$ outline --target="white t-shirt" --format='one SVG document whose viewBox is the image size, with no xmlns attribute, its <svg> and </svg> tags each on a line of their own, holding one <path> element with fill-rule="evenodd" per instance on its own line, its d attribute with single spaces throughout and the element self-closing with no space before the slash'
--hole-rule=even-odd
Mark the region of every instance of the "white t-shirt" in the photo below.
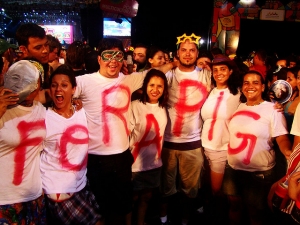
<svg viewBox="0 0 300 225">
<path fill-rule="evenodd" d="M 83 189 L 86 185 L 87 180 L 86 175 L 87 170 L 88 142 L 88 135 L 87 122 L 84 109 L 77 111 L 75 111 L 72 117 L 66 118 L 58 114 L 51 109 L 48 109 L 46 115 L 46 129 L 47 133 L 46 138 L 44 141 L 44 149 L 41 155 L 41 170 L 43 187 L 45 194 L 77 192 Z"/>
<path fill-rule="evenodd" d="M 255 106 L 248 106 L 244 103 L 241 103 L 229 123 L 230 142 L 228 148 L 228 162 L 231 167 L 235 169 L 249 171 L 265 171 L 275 166 L 275 154 L 272 142 L 275 137 L 289 133 L 288 132 L 286 126 L 286 122 L 283 114 L 275 109 L 273 103 L 264 101 L 263 103 Z"/>
<path fill-rule="evenodd" d="M 214 88 L 209 95 L 204 104 L 201 110 L 201 116 L 204 122 L 201 135 L 202 145 L 204 147 L 213 150 L 228 150 L 229 137 L 228 124 L 230 118 L 236 110 L 239 104 L 240 93 L 235 95 L 231 94 L 228 88 L 224 89 L 220 89 Z"/>
<path fill-rule="evenodd" d="M 200 115 L 200 110 L 206 99 L 211 88 L 211 72 L 207 70 L 201 70 L 196 69 L 191 72 L 186 72 L 180 71 L 178 67 L 174 70 L 171 70 L 166 74 L 168 81 L 169 98 L 167 110 L 169 115 L 164 140 L 169 142 L 180 143 L 199 141 L 203 122 Z"/>
<path fill-rule="evenodd" d="M 0 120 L 0 163 L 1 167 L 0 172 L 0 205 L 10 204 L 31 201 L 42 195 L 42 184 L 40 170 L 40 153 L 42 150 L 42 143 L 46 135 L 45 122 L 45 118 L 46 110 L 40 102 L 34 102 L 34 106 L 30 107 L 17 106 L 7 110 Z"/>
<path fill-rule="evenodd" d="M 130 148 L 135 160 L 132 166 L 132 172 L 144 171 L 154 169 L 162 166 L 161 155 L 162 146 L 163 142 L 163 137 L 165 129 L 167 122 L 167 118 L 166 109 L 161 107 L 157 104 L 152 104 L 148 103 L 144 104 L 138 100 L 132 102 L 131 110 L 132 109 L 130 124 L 130 128 L 132 131 L 130 137 Z"/>
<path fill-rule="evenodd" d="M 90 140 L 89 141 L 89 154 L 104 155 L 118 154 L 123 152 L 129 148 L 129 111 L 131 94 L 136 90 L 142 86 L 145 75 L 147 71 L 140 73 L 134 73 L 127 75 L 120 73 L 118 78 L 107 78 L 103 76 L 98 72 L 76 77 L 77 83 L 77 87 L 74 96 L 82 99 L 83 106 L 86 112 Z"/>
</svg>

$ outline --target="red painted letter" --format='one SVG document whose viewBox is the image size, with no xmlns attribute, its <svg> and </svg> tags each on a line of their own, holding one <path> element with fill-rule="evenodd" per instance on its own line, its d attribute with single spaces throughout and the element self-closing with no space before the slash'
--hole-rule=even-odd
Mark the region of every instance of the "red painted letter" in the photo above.
<svg viewBox="0 0 300 225">
<path fill-rule="evenodd" d="M 120 86 L 114 86 L 108 89 L 107 89 L 103 92 L 102 103 L 102 115 L 104 123 L 103 132 L 103 140 L 104 144 L 108 144 L 110 140 L 110 132 L 107 121 L 108 121 L 107 115 L 108 113 L 112 113 L 113 114 L 121 119 L 124 125 L 125 131 L 126 129 L 126 134 L 129 136 L 130 132 L 127 126 L 127 121 L 123 114 L 127 112 L 129 107 L 130 101 L 130 91 L 128 87 L 123 85 L 118 85 Z M 113 92 L 124 92 L 128 96 L 127 99 L 124 99 L 125 103 L 126 103 L 124 107 L 115 107 L 108 105 L 109 100 L 108 102 L 107 96 Z"/>
<path fill-rule="evenodd" d="M 45 123 L 44 119 L 39 121 L 33 122 L 28 122 L 22 121 L 18 124 L 17 129 L 19 130 L 20 138 L 20 144 L 16 147 L 15 151 L 16 153 L 14 158 L 15 166 L 15 170 L 14 174 L 13 183 L 15 185 L 19 185 L 21 184 L 23 175 L 26 156 L 26 150 L 28 146 L 36 146 L 40 145 L 43 140 L 43 137 L 38 137 L 30 138 L 30 134 L 35 130 L 45 129 Z"/>
<path fill-rule="evenodd" d="M 134 162 L 135 161 L 142 147 L 148 146 L 153 143 L 155 143 L 157 149 L 158 155 L 158 157 L 160 157 L 161 151 L 161 144 L 162 136 L 159 136 L 160 132 L 159 126 L 158 123 L 153 114 L 147 114 L 146 116 L 146 120 L 147 122 L 145 132 L 140 142 L 135 143 L 134 145 L 134 149 L 132 150 L 132 154 L 134 158 Z M 146 139 L 151 129 L 152 125 L 154 126 L 155 133 L 155 137 L 151 140 L 147 140 L 146 142 Z"/>
<path fill-rule="evenodd" d="M 213 118 L 212 120 L 210 130 L 209 128 L 208 139 L 211 141 L 213 138 L 213 131 L 217 116 L 218 110 L 222 100 L 223 100 L 224 95 L 224 91 L 220 92 L 220 94 L 217 100 L 217 103 L 213 113 Z"/>
<path fill-rule="evenodd" d="M 248 144 L 248 139 L 249 141 L 249 145 L 248 150 L 246 156 L 243 160 L 244 165 L 248 165 L 250 162 L 255 146 L 257 138 L 257 137 L 251 134 L 245 134 L 238 132 L 236 135 L 237 138 L 241 138 L 242 140 L 240 144 L 240 145 L 235 148 L 231 148 L 229 143 L 228 146 L 228 154 L 237 154 L 245 150 Z M 232 116 L 232 118 L 236 116 L 244 116 L 249 117 L 255 120 L 256 120 L 260 119 L 260 115 L 257 114 L 253 112 L 247 111 L 239 111 Z"/>
<path fill-rule="evenodd" d="M 179 101 L 175 104 L 175 108 L 177 112 L 177 116 L 173 129 L 173 134 L 176 136 L 180 136 L 183 124 L 185 114 L 188 113 L 192 113 L 198 111 L 202 106 L 206 98 L 208 93 L 205 86 L 201 83 L 197 81 L 191 80 L 184 80 L 180 82 L 179 87 Z M 194 87 L 192 86 L 196 87 L 194 91 L 198 91 L 202 94 L 202 98 L 199 99 L 198 103 L 197 103 L 193 105 L 187 105 L 187 97 L 188 99 L 187 93 L 187 89 Z"/>
<path fill-rule="evenodd" d="M 68 143 L 77 144 L 88 144 L 88 132 L 87 128 L 81 125 L 74 125 L 72 126 L 67 128 L 63 134 L 60 141 L 60 161 L 62 165 L 63 168 L 66 168 L 70 170 L 77 171 L 81 170 L 81 168 L 87 164 L 87 154 L 82 164 L 71 164 L 67 157 L 67 147 Z M 81 139 L 75 138 L 71 135 L 78 132 L 81 132 L 87 135 Z"/>
</svg>

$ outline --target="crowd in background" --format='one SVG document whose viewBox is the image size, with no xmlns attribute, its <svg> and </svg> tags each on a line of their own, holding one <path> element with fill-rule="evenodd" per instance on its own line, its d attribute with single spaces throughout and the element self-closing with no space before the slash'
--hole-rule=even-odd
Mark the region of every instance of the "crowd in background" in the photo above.
<svg viewBox="0 0 300 225">
<path fill-rule="evenodd" d="M 258 224 L 275 225 L 300 223 L 299 149 L 300 135 L 299 117 L 300 63 L 299 56 L 288 52 L 282 57 L 275 54 L 270 54 L 263 49 L 255 49 L 245 58 L 238 56 L 232 59 L 217 48 L 206 50 L 188 36 L 177 43 L 177 51 L 169 52 L 157 46 L 150 46 L 140 43 L 135 45 L 133 51 L 125 51 L 121 40 L 114 38 L 102 38 L 96 51 L 83 41 L 75 41 L 65 48 L 53 35 L 46 35 L 45 30 L 36 24 L 28 23 L 20 26 L 16 33 L 17 46 L 10 44 L 5 40 L 0 39 L 0 53 L 3 59 L 0 63 L 0 165 L 0 224 L 105 224 L 109 225 L 178 224 L 192 224 L 192 215 L 198 213 L 207 215 L 207 224 Z M 181 215 L 174 215 L 173 208 L 175 195 Z M 129 74 L 127 62 L 128 57 L 133 59 L 133 72 Z M 155 223 L 149 218 L 150 210 L 154 211 Z"/>
</svg>

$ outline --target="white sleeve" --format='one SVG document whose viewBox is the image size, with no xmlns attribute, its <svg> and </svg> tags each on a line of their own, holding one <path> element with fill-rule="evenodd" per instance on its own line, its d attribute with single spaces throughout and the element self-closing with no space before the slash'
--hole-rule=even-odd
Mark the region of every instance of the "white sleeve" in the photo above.
<svg viewBox="0 0 300 225">
<path fill-rule="evenodd" d="M 136 120 L 135 121 L 134 108 L 134 104 L 135 106 L 134 101 L 131 105 L 130 114 L 130 121 L 129 126 L 130 132 L 132 132 L 135 126 Z"/>
<path fill-rule="evenodd" d="M 299 116 L 300 118 L 300 104 L 298 104 L 298 105 L 295 112 L 293 121 L 291 130 L 290 132 L 291 134 L 296 136 L 300 136 L 300 123 L 299 118 L 300 120 Z"/>
<path fill-rule="evenodd" d="M 75 98 L 79 98 L 79 96 L 80 96 L 82 92 L 82 88 L 83 84 L 82 83 L 83 81 L 82 76 L 77 76 L 76 79 L 77 86 L 76 87 L 75 92 L 73 96 Z"/>
</svg>

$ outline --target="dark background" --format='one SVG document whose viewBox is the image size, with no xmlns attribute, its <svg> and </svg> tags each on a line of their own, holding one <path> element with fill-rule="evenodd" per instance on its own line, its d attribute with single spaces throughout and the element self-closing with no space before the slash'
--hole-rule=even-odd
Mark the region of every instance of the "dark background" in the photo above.
<svg viewBox="0 0 300 225">
<path fill-rule="evenodd" d="M 213 0 L 186 0 L 182 1 L 168 0 L 137 0 L 139 4 L 138 12 L 136 17 L 132 18 L 132 33 L 131 42 L 133 46 L 138 43 L 143 43 L 149 45 L 156 45 L 167 50 L 172 51 L 176 50 L 177 37 L 185 33 L 188 35 L 194 33 L 199 36 L 205 41 L 201 48 L 206 49 L 210 49 L 209 41 L 214 2 Z M 288 55 L 292 53 L 300 55 L 300 49 L 299 38 L 300 23 L 294 22 L 286 22 L 241 19 L 240 41 L 238 47 L 237 54 L 241 56 L 247 56 L 250 52 L 259 48 L 264 48 L 271 54 L 276 53 L 280 56 Z M 97 47 L 99 41 L 103 36 L 103 16 L 106 14 L 100 10 L 99 3 L 95 4 L 90 4 L 86 7 L 80 10 L 80 20 L 76 21 L 81 30 L 83 37 L 93 47 Z M 11 23 L 10 29 L 6 30 L 6 33 L 13 36 L 22 18 L 17 18 L 20 20 L 16 20 Z M 256 4 L 261 7 L 265 4 L 266 0 L 256 0 Z M 281 3 L 285 5 L 292 0 L 281 0 Z M 228 0 L 236 5 L 239 0 Z M 43 7 L 43 5 L 38 6 Z"/>
<path fill-rule="evenodd" d="M 174 50 L 177 41 L 176 37 L 185 33 L 189 36 L 192 32 L 202 37 L 205 41 L 201 48 L 209 49 L 208 39 L 212 22 L 212 18 L 214 2 L 213 0 L 185 0 L 175 4 L 175 1 L 165 0 L 139 0 L 139 8 L 137 16 L 133 20 L 133 29 L 132 44 L 140 42 L 157 45 L 167 49 Z M 245 19 L 241 19 L 240 39 L 237 54 L 243 56 L 247 56 L 250 52 L 259 48 L 264 48 L 270 54 L 276 53 L 279 57 L 291 54 L 300 54 L 300 23 L 284 21 L 282 22 Z M 265 4 L 266 0 L 256 0 L 256 4 L 261 7 Z M 281 0 L 281 3 L 285 5 L 292 0 Z M 235 5 L 238 3 L 238 0 L 229 0 Z"/>
</svg>

